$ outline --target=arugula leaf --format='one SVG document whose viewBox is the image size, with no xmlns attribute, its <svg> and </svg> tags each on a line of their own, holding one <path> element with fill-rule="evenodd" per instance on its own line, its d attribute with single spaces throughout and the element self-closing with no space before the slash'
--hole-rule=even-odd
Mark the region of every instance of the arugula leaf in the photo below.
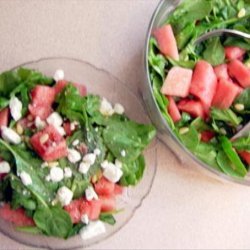
<svg viewBox="0 0 250 250">
<path fill-rule="evenodd" d="M 113 225 L 117 222 L 116 221 L 113 215 L 112 214 L 102 213 L 101 213 L 99 217 L 100 220 L 111 225 Z"/>
<path fill-rule="evenodd" d="M 224 152 L 228 158 L 232 163 L 231 165 L 230 165 L 233 169 L 239 176 L 244 177 L 247 173 L 247 171 L 245 167 L 240 158 L 233 148 L 232 145 L 232 144 L 228 138 L 224 136 L 223 135 L 220 139 L 222 148 Z"/>
<path fill-rule="evenodd" d="M 191 124 L 187 133 L 181 134 L 179 132 L 179 137 L 182 142 L 190 151 L 195 152 L 196 149 L 199 143 L 199 135 L 195 128 L 194 128 Z"/>
<path fill-rule="evenodd" d="M 1 145 L 11 153 L 15 159 L 17 173 L 21 173 L 23 171 L 27 173 L 31 176 L 32 182 L 31 186 L 30 184 L 27 188 L 37 199 L 43 206 L 47 207 L 46 201 L 47 202 L 49 202 L 53 197 L 54 190 L 47 183 L 46 186 L 42 177 L 46 178 L 42 171 L 37 171 L 37 170 L 42 168 L 40 167 L 42 162 L 38 158 L 33 156 L 28 149 L 24 148 L 23 150 L 20 146 L 12 146 L 0 139 L 0 145 Z"/>
<path fill-rule="evenodd" d="M 192 121 L 191 124 L 198 132 L 201 132 L 206 130 L 210 130 L 212 128 L 200 117 L 198 117 Z"/>
<path fill-rule="evenodd" d="M 217 157 L 217 149 L 214 145 L 207 143 L 200 142 L 198 146 L 196 148 L 194 152 L 195 155 L 202 161 L 220 171 L 221 171 L 220 167 L 219 167 L 216 159 Z"/>
<path fill-rule="evenodd" d="M 7 72 L 3 72 L 0 76 L 0 95 L 3 97 L 9 97 L 9 95 L 14 88 L 20 83 L 20 79 L 15 71 L 5 71 Z"/>
<path fill-rule="evenodd" d="M 123 173 L 123 175 L 119 182 L 122 186 L 131 186 L 129 185 L 135 186 L 141 179 L 143 175 L 145 168 L 145 160 L 142 154 L 137 159 L 131 162 L 127 163 L 123 163 L 122 167 Z"/>
<path fill-rule="evenodd" d="M 211 118 L 218 121 L 223 121 L 235 127 L 236 127 L 241 123 L 242 119 L 241 117 L 237 117 L 237 115 L 230 109 L 223 109 L 211 108 Z"/>
<path fill-rule="evenodd" d="M 80 223 L 73 225 L 73 226 L 68 235 L 67 238 L 69 238 L 78 234 L 82 228 L 86 226 L 86 225 L 82 223 Z"/>
<path fill-rule="evenodd" d="M 204 18 L 209 15 L 212 10 L 212 1 L 210 0 L 186 0 L 181 3 L 175 10 L 169 18 L 169 23 L 173 25 L 174 27 L 175 33 L 177 34 L 189 23 L 191 23 L 195 21 L 200 20 Z"/>
<path fill-rule="evenodd" d="M 192 119 L 190 115 L 188 113 L 184 112 L 182 112 L 181 119 L 182 120 L 180 120 L 176 123 L 176 127 L 180 128 L 185 126 L 188 125 L 188 124 L 191 120 Z"/>
<path fill-rule="evenodd" d="M 238 138 L 232 142 L 233 147 L 237 150 L 242 151 L 250 151 L 250 135 L 246 137 L 242 137 Z"/>
<path fill-rule="evenodd" d="M 67 238 L 71 231 L 73 226 L 69 214 L 60 207 L 54 206 L 56 207 L 50 207 L 41 208 L 37 209 L 35 213 L 33 218 L 37 227 L 44 233 L 47 235 L 52 236 L 64 238 Z"/>
<path fill-rule="evenodd" d="M 136 160 L 141 153 L 152 140 L 156 133 L 155 128 L 151 125 L 138 124 L 138 123 L 131 121 L 126 121 L 122 122 L 118 121 L 110 124 L 103 130 L 103 139 L 105 144 L 112 153 L 116 158 L 123 162 L 130 162 Z M 124 149 L 126 153 L 126 157 L 122 157 L 121 153 Z"/>
<path fill-rule="evenodd" d="M 219 37 L 215 37 L 217 38 L 213 38 L 207 41 L 207 43 L 205 51 L 203 53 L 203 58 L 207 61 L 214 66 L 218 65 L 223 63 L 225 59 L 225 55 L 224 48 L 221 43 Z"/>
</svg>

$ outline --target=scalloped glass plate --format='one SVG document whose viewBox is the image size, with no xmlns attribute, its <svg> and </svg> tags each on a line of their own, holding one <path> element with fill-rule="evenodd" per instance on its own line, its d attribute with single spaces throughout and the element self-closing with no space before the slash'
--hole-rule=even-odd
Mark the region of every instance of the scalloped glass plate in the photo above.
<svg viewBox="0 0 250 250">
<path fill-rule="evenodd" d="M 54 72 L 58 69 L 63 69 L 65 73 L 65 78 L 70 81 L 85 84 L 87 87 L 89 93 L 97 94 L 106 98 L 113 103 L 120 102 L 125 108 L 126 114 L 132 119 L 138 122 L 145 123 L 150 123 L 150 121 L 146 114 L 143 106 L 142 105 L 140 95 L 129 90 L 123 83 L 106 71 L 98 68 L 86 62 L 74 59 L 66 58 L 47 58 L 36 61 L 23 64 L 15 68 L 22 66 L 25 67 L 38 70 L 49 76 L 53 76 Z M 72 249 L 80 247 L 86 247 L 104 240 L 111 236 L 122 228 L 132 217 L 135 212 L 141 205 L 143 200 L 147 196 L 151 189 L 156 170 L 156 138 L 145 151 L 144 154 L 146 161 L 146 169 L 142 180 L 135 188 L 128 188 L 124 194 L 117 202 L 118 209 L 123 209 L 125 210 L 115 215 L 117 223 L 113 226 L 106 225 L 107 230 L 105 234 L 98 236 L 87 241 L 83 241 L 80 236 L 75 236 L 66 240 L 43 236 L 41 235 L 33 235 L 25 233 L 17 232 L 12 224 L 6 222 L 0 219 L 0 231 L 7 236 L 21 243 L 31 246 L 55 249 Z"/>
</svg>

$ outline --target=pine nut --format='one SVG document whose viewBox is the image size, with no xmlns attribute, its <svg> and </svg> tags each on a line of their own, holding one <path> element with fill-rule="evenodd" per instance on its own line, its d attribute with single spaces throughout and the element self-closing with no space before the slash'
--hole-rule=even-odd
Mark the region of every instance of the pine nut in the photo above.
<svg viewBox="0 0 250 250">
<path fill-rule="evenodd" d="M 179 129 L 179 134 L 183 135 L 184 134 L 188 133 L 189 132 L 189 128 L 187 127 L 183 127 Z"/>
</svg>

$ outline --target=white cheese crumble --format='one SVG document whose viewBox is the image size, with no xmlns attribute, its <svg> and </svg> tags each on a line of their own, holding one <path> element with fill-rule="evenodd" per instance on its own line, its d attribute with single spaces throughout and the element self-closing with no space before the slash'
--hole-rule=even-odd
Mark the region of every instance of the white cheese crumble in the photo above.
<svg viewBox="0 0 250 250">
<path fill-rule="evenodd" d="M 74 146 L 76 146 L 81 142 L 77 139 L 73 141 L 72 144 Z"/>
<path fill-rule="evenodd" d="M 75 127 L 79 125 L 79 123 L 80 122 L 74 121 L 70 123 L 70 130 L 73 131 L 77 128 Z"/>
<path fill-rule="evenodd" d="M 85 196 L 88 201 L 94 200 L 92 199 L 98 200 L 98 196 L 92 186 L 89 186 L 85 191 Z"/>
<path fill-rule="evenodd" d="M 60 182 L 62 179 L 63 181 L 64 175 L 63 169 L 62 169 L 59 167 L 52 167 L 50 170 L 50 177 L 52 182 Z"/>
<path fill-rule="evenodd" d="M 65 186 L 62 187 L 58 189 L 56 198 L 61 204 L 63 206 L 69 205 L 73 197 L 73 193 L 70 189 Z"/>
<path fill-rule="evenodd" d="M 81 162 L 79 166 L 79 172 L 83 174 L 87 174 L 87 172 L 88 172 L 91 165 L 90 164 L 85 162 Z"/>
<path fill-rule="evenodd" d="M 103 172 L 103 176 L 110 181 L 110 182 L 115 183 L 119 181 L 123 174 L 123 171 L 115 165 L 113 163 L 109 163 L 106 167 Z"/>
<path fill-rule="evenodd" d="M 71 178 L 72 176 L 72 172 L 71 168 L 67 167 L 65 168 L 64 169 L 64 177 L 67 178 Z"/>
<path fill-rule="evenodd" d="M 60 114 L 56 112 L 53 112 L 47 119 L 47 123 L 53 125 L 55 127 L 59 127 L 63 124 L 63 120 Z"/>
<path fill-rule="evenodd" d="M 68 156 L 67 156 L 69 161 L 72 163 L 75 163 L 80 161 L 81 159 L 81 155 L 77 150 L 73 149 L 68 149 Z"/>
<path fill-rule="evenodd" d="M 109 164 L 110 163 L 106 160 L 104 160 L 101 164 L 101 166 L 104 170 Z"/>
<path fill-rule="evenodd" d="M 86 154 L 83 158 L 83 162 L 90 163 L 88 164 L 93 165 L 94 164 L 96 159 L 96 155 L 92 153 L 88 153 L 90 154 Z"/>
<path fill-rule="evenodd" d="M 46 126 L 46 122 L 42 120 L 41 119 L 38 115 L 35 119 L 35 124 L 36 128 L 40 130 L 44 128 Z"/>
<path fill-rule="evenodd" d="M 101 150 L 97 148 L 94 150 L 94 154 L 97 156 L 99 156 L 101 154 Z"/>
<path fill-rule="evenodd" d="M 121 156 L 124 157 L 126 156 L 126 151 L 124 150 L 121 151 Z"/>
<path fill-rule="evenodd" d="M 1 128 L 2 134 L 2 138 L 6 141 L 13 144 L 17 144 L 21 143 L 21 138 L 15 131 L 10 128 L 3 126 Z"/>
<path fill-rule="evenodd" d="M 111 116 L 115 113 L 114 112 L 113 108 L 110 102 L 106 100 L 108 99 L 104 98 L 103 98 L 101 102 L 100 110 L 99 111 L 105 116 Z"/>
<path fill-rule="evenodd" d="M 97 236 L 106 232 L 106 229 L 104 223 L 99 220 L 97 221 L 93 221 L 89 222 L 89 224 L 85 227 L 83 227 L 80 231 L 80 235 L 83 240 L 87 240 Z"/>
<path fill-rule="evenodd" d="M 9 163 L 5 161 L 1 161 L 3 162 L 0 162 L 0 174 L 5 174 L 9 173 L 11 169 Z"/>
<path fill-rule="evenodd" d="M 122 115 L 123 114 L 125 110 L 123 106 L 121 104 L 117 103 L 114 105 L 114 112 L 120 115 Z"/>
<path fill-rule="evenodd" d="M 115 161 L 115 166 L 121 169 L 122 167 L 122 162 L 117 159 Z"/>
<path fill-rule="evenodd" d="M 89 218 L 87 214 L 83 214 L 81 217 L 81 222 L 82 222 L 87 225 L 88 223 L 89 225 Z"/>
<path fill-rule="evenodd" d="M 55 127 L 59 134 L 62 136 L 66 135 L 66 133 L 63 127 L 59 126 Z"/>
<path fill-rule="evenodd" d="M 30 175 L 27 173 L 23 171 L 20 173 L 20 177 L 22 182 L 24 186 L 27 186 L 32 184 L 32 180 Z"/>
<path fill-rule="evenodd" d="M 10 100 L 9 106 L 11 115 L 14 120 L 17 121 L 22 117 L 22 103 L 19 99 L 14 96 Z"/>
<path fill-rule="evenodd" d="M 56 82 L 64 79 L 64 71 L 61 69 L 57 69 L 54 75 L 54 77 L 53 77 Z"/>
</svg>

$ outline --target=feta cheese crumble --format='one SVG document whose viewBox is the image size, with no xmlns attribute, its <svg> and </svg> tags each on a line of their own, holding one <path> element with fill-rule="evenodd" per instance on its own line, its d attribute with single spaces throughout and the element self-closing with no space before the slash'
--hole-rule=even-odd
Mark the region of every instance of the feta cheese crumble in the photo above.
<svg viewBox="0 0 250 250">
<path fill-rule="evenodd" d="M 74 146 L 76 146 L 81 142 L 77 139 L 73 141 L 72 144 Z"/>
<path fill-rule="evenodd" d="M 83 162 L 90 163 L 88 164 L 93 165 L 94 164 L 96 159 L 96 155 L 92 153 L 88 153 L 90 154 L 86 154 L 83 158 Z"/>
<path fill-rule="evenodd" d="M 1 161 L 3 162 L 0 162 L 0 174 L 5 174 L 9 173 L 11 169 L 9 163 L 5 161 Z"/>
<path fill-rule="evenodd" d="M 82 222 L 87 225 L 88 223 L 89 225 L 89 218 L 87 214 L 83 214 L 81 217 L 81 222 Z"/>
<path fill-rule="evenodd" d="M 94 150 L 94 154 L 97 156 L 99 156 L 101 154 L 101 150 L 97 148 Z"/>
<path fill-rule="evenodd" d="M 123 106 L 121 104 L 117 103 L 114 105 L 114 112 L 120 115 L 122 115 L 123 114 L 125 110 Z"/>
<path fill-rule="evenodd" d="M 13 144 L 17 144 L 21 143 L 21 137 L 12 129 L 5 126 L 2 126 L 1 129 L 2 134 L 2 138 L 6 141 Z"/>
<path fill-rule="evenodd" d="M 70 189 L 65 186 L 62 187 L 58 189 L 56 198 L 61 204 L 63 206 L 69 205 L 73 197 L 73 193 Z"/>
<path fill-rule="evenodd" d="M 40 130 L 44 128 L 46 126 L 46 122 L 42 120 L 41 119 L 38 115 L 35 119 L 35 124 L 36 128 Z"/>
<path fill-rule="evenodd" d="M 56 82 L 64 79 L 64 71 L 61 69 L 57 69 L 55 73 L 53 78 Z"/>
<path fill-rule="evenodd" d="M 19 99 L 14 96 L 10 100 L 9 106 L 11 115 L 14 120 L 17 121 L 22 117 L 22 103 Z"/>
<path fill-rule="evenodd" d="M 83 227 L 80 231 L 80 235 L 83 240 L 87 240 L 97 236 L 106 232 L 106 229 L 104 223 L 99 220 L 97 221 L 93 221 L 89 222 L 89 224 L 85 227 Z"/>
<path fill-rule="evenodd" d="M 69 161 L 72 163 L 75 163 L 80 161 L 81 159 L 81 155 L 77 150 L 73 149 L 68 149 L 68 156 L 67 156 Z"/>
<path fill-rule="evenodd" d="M 71 178 L 72 176 L 72 172 L 71 168 L 67 167 L 65 168 L 64 169 L 64 177 L 67 178 Z"/>
<path fill-rule="evenodd" d="M 88 201 L 94 200 L 92 199 L 98 200 L 98 196 L 92 186 L 89 186 L 85 191 L 85 196 Z"/>
<path fill-rule="evenodd" d="M 64 175 L 63 169 L 62 169 L 59 167 L 52 167 L 50 170 L 50 178 L 52 182 L 60 182 L 62 179 L 63 181 Z"/>
<path fill-rule="evenodd" d="M 99 111 L 105 116 L 111 116 L 115 113 L 114 112 L 113 108 L 110 102 L 106 100 L 108 99 L 104 98 L 103 98 L 101 102 L 100 109 Z"/>
<path fill-rule="evenodd" d="M 103 176 L 110 181 L 110 182 L 115 183 L 119 181 L 123 174 L 123 171 L 118 167 L 112 163 L 109 163 L 105 168 L 103 172 Z"/>
<path fill-rule="evenodd" d="M 90 164 L 85 162 L 81 162 L 79 166 L 79 172 L 83 174 L 87 174 L 87 172 L 88 172 L 91 165 Z"/>
<path fill-rule="evenodd" d="M 24 186 L 28 186 L 32 184 L 32 180 L 30 175 L 27 173 L 23 171 L 20 173 L 20 177 L 22 182 Z"/>
<path fill-rule="evenodd" d="M 47 119 L 47 123 L 53 125 L 55 127 L 59 127 L 63 124 L 63 120 L 60 114 L 56 112 L 53 112 Z"/>
<path fill-rule="evenodd" d="M 124 157 L 126 156 L 126 151 L 124 150 L 121 151 L 121 156 Z"/>
</svg>

